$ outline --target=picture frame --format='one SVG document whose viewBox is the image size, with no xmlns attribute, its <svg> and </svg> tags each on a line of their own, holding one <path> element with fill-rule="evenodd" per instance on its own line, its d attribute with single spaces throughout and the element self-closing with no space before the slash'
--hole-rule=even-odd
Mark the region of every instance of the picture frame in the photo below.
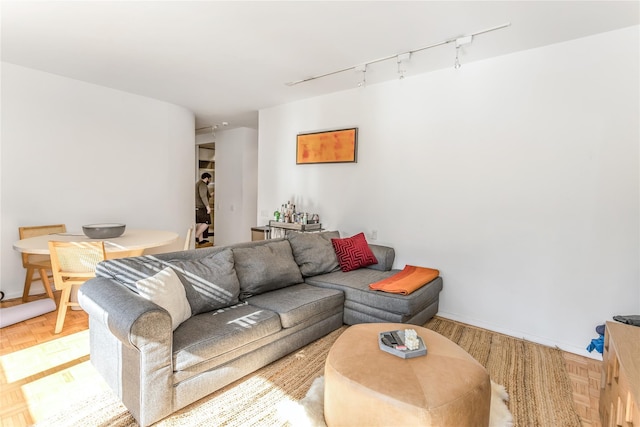
<svg viewBox="0 0 640 427">
<path fill-rule="evenodd" d="M 305 133 L 301 133 L 297 135 L 296 144 L 296 164 L 340 163 L 357 163 L 357 144 L 358 128 L 347 128 L 335 130 Z"/>
</svg>

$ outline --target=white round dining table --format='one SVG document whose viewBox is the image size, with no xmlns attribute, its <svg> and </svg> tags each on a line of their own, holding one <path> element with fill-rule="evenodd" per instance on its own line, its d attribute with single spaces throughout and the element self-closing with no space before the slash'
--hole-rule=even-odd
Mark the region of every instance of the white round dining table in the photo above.
<svg viewBox="0 0 640 427">
<path fill-rule="evenodd" d="M 179 237 L 177 233 L 168 231 L 141 229 L 126 229 L 121 237 L 105 239 L 91 239 L 81 232 L 74 232 L 56 233 L 32 237 L 17 241 L 13 244 L 13 248 L 18 252 L 31 254 L 49 254 L 48 241 L 54 241 L 76 242 L 97 241 L 104 241 L 107 258 L 119 258 L 131 256 L 139 256 L 146 249 L 168 245 L 174 243 Z"/>
</svg>

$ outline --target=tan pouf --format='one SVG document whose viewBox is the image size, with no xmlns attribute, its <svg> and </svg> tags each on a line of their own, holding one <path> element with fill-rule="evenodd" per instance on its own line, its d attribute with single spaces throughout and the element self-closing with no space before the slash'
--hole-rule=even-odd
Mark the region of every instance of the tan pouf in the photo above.
<svg viewBox="0 0 640 427">
<path fill-rule="evenodd" d="M 372 323 L 351 326 L 338 338 L 330 350 L 325 365 L 325 394 L 324 407 L 325 421 L 329 427 L 342 426 L 465 426 L 488 426 L 489 420 L 491 389 L 489 376 L 486 369 L 455 343 L 428 329 L 412 325 L 389 323 Z M 409 359 L 403 359 L 380 350 L 378 346 L 378 333 L 408 328 L 415 329 L 427 346 L 427 355 Z"/>
</svg>

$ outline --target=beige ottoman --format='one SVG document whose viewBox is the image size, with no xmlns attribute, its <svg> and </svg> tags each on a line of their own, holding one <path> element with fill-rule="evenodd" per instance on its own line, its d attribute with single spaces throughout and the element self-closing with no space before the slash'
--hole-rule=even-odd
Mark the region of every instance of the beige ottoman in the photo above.
<svg viewBox="0 0 640 427">
<path fill-rule="evenodd" d="M 456 344 L 442 336 L 425 328 L 405 324 L 385 323 L 371 323 L 351 326 L 338 338 L 330 350 L 325 365 L 325 419 L 328 426 L 431 426 L 446 427 L 488 426 L 489 420 L 491 389 L 489 376 L 485 368 Z M 427 346 L 427 355 L 409 359 L 403 359 L 380 350 L 378 346 L 378 333 L 407 328 L 415 329 Z"/>
</svg>

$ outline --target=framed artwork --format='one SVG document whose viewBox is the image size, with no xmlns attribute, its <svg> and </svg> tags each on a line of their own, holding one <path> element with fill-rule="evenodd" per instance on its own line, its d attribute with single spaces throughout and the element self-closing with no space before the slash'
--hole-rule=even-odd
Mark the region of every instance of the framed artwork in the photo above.
<svg viewBox="0 0 640 427">
<path fill-rule="evenodd" d="M 296 146 L 296 164 L 337 163 L 356 162 L 357 144 L 357 128 L 351 128 L 337 130 L 298 134 Z"/>
</svg>

